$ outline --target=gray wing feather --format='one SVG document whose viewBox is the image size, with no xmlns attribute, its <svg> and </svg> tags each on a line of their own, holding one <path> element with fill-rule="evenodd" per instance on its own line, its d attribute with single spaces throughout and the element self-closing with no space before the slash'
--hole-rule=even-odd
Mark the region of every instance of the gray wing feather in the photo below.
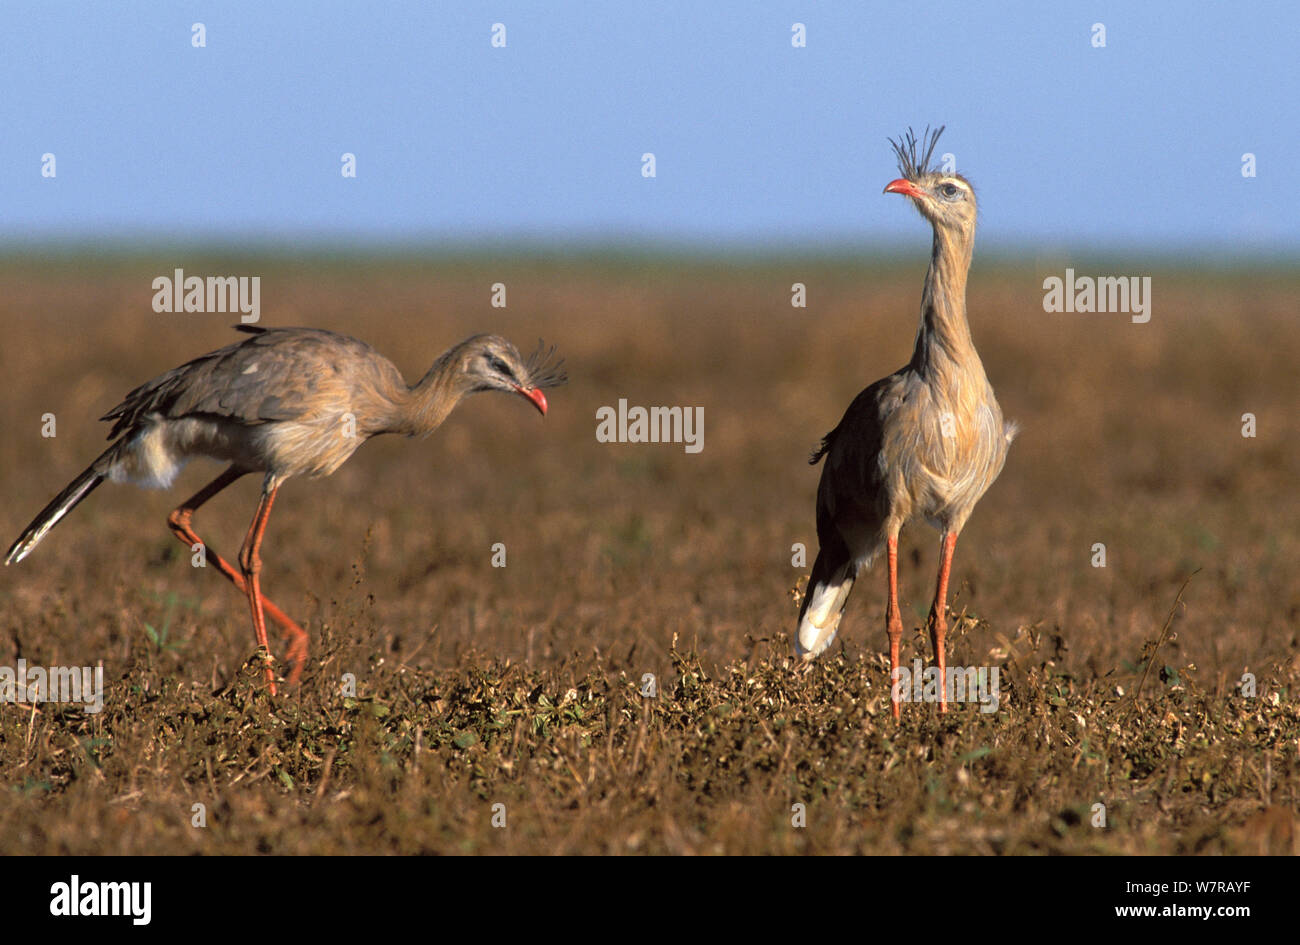
<svg viewBox="0 0 1300 945">
<path fill-rule="evenodd" d="M 194 359 L 134 389 L 101 419 L 116 421 L 109 435 L 110 440 L 136 427 L 145 417 L 156 414 L 171 419 L 198 414 L 219 416 L 249 424 L 298 419 L 310 414 L 318 386 L 326 379 L 362 365 L 385 374 L 390 383 L 403 383 L 397 371 L 368 345 L 350 337 L 318 329 L 278 328 L 261 330 L 250 337 Z"/>
</svg>

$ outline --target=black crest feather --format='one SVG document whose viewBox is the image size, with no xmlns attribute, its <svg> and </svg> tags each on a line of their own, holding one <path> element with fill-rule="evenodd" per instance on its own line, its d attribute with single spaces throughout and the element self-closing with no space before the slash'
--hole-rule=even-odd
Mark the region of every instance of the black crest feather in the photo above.
<svg viewBox="0 0 1300 945">
<path fill-rule="evenodd" d="M 528 357 L 525 368 L 530 386 L 537 389 L 546 389 L 560 386 L 567 381 L 567 373 L 564 369 L 564 359 L 554 360 L 556 350 L 554 345 L 548 350 L 543 342 L 539 340 L 537 349 Z"/>
<path fill-rule="evenodd" d="M 930 163 L 939 137 L 946 126 L 940 126 L 932 132 L 928 125 L 919 142 L 911 128 L 897 141 L 888 139 L 897 157 L 900 174 L 906 179 L 914 180 L 925 174 L 930 172 Z"/>
</svg>

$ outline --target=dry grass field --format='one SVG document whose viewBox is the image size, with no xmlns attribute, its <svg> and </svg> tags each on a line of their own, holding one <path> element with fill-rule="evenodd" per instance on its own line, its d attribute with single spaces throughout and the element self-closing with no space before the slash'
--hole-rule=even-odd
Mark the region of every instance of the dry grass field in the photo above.
<svg viewBox="0 0 1300 945">
<path fill-rule="evenodd" d="M 330 479 L 288 482 L 276 504 L 264 547 L 264 590 L 310 631 L 313 655 L 301 686 L 270 699 L 259 677 L 245 600 L 211 570 L 196 570 L 164 524 L 167 512 L 219 470 L 196 462 L 168 494 L 105 484 L 19 565 L 0 569 L 0 665 L 104 665 L 104 711 L 61 705 L 0 704 L 0 853 L 1300 853 L 1300 580 L 1299 273 L 1071 264 L 1081 272 L 1152 275 L 1153 316 L 1043 313 L 1041 283 L 1066 261 L 975 262 L 969 302 L 974 336 L 1005 413 L 1023 427 L 1001 477 L 978 507 L 956 550 L 950 664 L 998 667 L 1003 697 L 996 713 L 963 704 L 941 720 L 931 704 L 905 704 L 901 725 L 889 718 L 882 570 L 860 580 L 834 647 L 811 668 L 791 659 L 797 593 L 808 570 L 791 566 L 795 542 L 816 549 L 809 451 L 861 388 L 909 358 L 926 253 L 889 261 L 495 257 L 369 260 L 200 256 L 13 258 L 1 262 L 0 536 L 7 546 L 48 499 L 103 449 L 102 415 L 136 384 L 235 338 L 230 314 L 154 314 L 150 280 L 165 273 L 260 275 L 263 324 L 329 327 L 370 341 L 414 381 L 444 348 L 474 331 L 496 330 L 528 349 L 539 336 L 559 346 L 571 374 L 544 420 L 515 397 L 473 397 L 428 441 L 375 439 Z M 597 443 L 595 411 L 618 403 L 704 407 L 704 447 Z M 904 532 L 900 562 L 906 660 L 931 656 L 922 626 L 936 568 L 938 536 L 917 524 Z M 196 530 L 226 558 L 237 552 L 259 488 L 250 476 L 199 512 Z M 489 306 L 494 282 L 508 285 L 508 308 Z M 793 282 L 807 284 L 808 308 L 790 307 Z M 657 696 L 639 695 L 645 673 L 657 677 Z M 507 567 L 491 566 L 495 542 L 505 543 Z M 1253 697 L 1237 688 L 1246 671 L 1258 679 Z M 57 436 L 40 435 L 45 413 L 56 415 Z M 1255 415 L 1257 436 L 1242 437 L 1245 413 Z"/>
</svg>

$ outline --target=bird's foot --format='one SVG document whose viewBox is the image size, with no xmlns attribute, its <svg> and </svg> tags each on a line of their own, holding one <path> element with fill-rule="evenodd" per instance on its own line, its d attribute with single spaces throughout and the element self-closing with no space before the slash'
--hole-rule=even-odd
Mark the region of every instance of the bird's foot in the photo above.
<svg viewBox="0 0 1300 945">
<path fill-rule="evenodd" d="M 901 668 L 900 652 L 903 629 L 901 618 L 896 610 L 890 609 L 887 613 L 887 635 L 889 640 L 890 654 L 890 665 L 889 688 L 893 718 L 897 721 L 901 719 L 901 702 L 896 696 L 896 688 L 900 680 Z"/>
<path fill-rule="evenodd" d="M 939 676 L 939 699 L 938 710 L 941 715 L 948 711 L 947 697 L 948 689 L 948 679 L 946 671 L 946 657 L 945 640 L 947 627 L 945 617 L 932 609 L 928 623 L 935 663 Z"/>
<path fill-rule="evenodd" d="M 306 633 L 299 631 L 301 635 L 295 636 L 288 640 L 285 661 L 290 667 L 286 680 L 288 686 L 294 686 L 298 684 L 302 673 L 306 665 L 308 656 L 308 639 Z"/>
<path fill-rule="evenodd" d="M 277 695 L 276 674 L 274 667 L 275 659 L 267 647 L 259 646 L 254 656 L 254 660 L 262 665 L 264 676 L 268 686 L 269 693 L 273 697 Z"/>
</svg>

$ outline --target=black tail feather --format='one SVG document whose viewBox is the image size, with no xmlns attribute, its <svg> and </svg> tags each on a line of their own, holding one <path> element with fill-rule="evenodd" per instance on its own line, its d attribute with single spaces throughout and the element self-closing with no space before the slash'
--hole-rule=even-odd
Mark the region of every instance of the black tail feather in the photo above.
<svg viewBox="0 0 1300 945">
<path fill-rule="evenodd" d="M 74 480 L 41 510 L 20 536 L 10 547 L 5 558 L 5 565 L 21 561 L 67 513 L 88 496 L 105 478 L 95 470 L 99 463 L 98 459 Z"/>
</svg>

